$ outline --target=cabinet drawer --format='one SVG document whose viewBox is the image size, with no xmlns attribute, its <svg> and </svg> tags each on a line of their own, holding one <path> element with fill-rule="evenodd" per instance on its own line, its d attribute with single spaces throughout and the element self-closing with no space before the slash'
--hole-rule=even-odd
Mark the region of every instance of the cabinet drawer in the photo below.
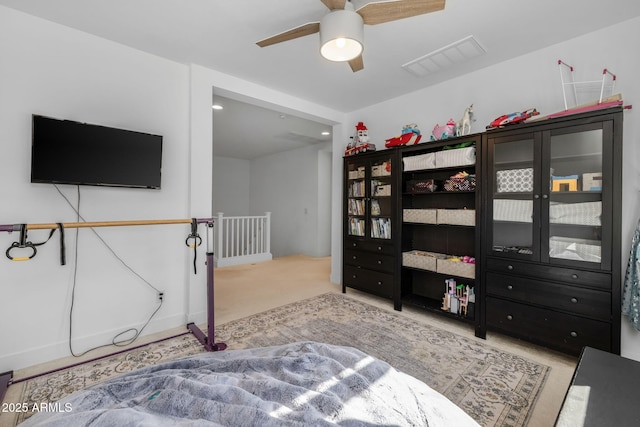
<svg viewBox="0 0 640 427">
<path fill-rule="evenodd" d="M 383 272 L 393 273 L 395 258 L 392 256 L 366 252 L 361 251 L 347 250 L 344 255 L 344 263 L 350 265 L 367 269 L 377 270 Z"/>
<path fill-rule="evenodd" d="M 584 346 L 589 346 L 611 352 L 611 327 L 609 323 L 579 317 L 491 297 L 486 297 L 486 316 L 487 326 L 514 336 L 520 337 L 529 341 L 574 354 L 578 355 Z"/>
<path fill-rule="evenodd" d="M 611 290 L 611 275 L 607 273 L 589 271 L 531 263 L 525 263 L 517 261 L 493 258 L 488 258 L 486 263 L 487 269 L 500 273 L 506 273 L 534 277 L 549 281 L 558 282 L 558 281 L 607 290 Z"/>
<path fill-rule="evenodd" d="M 345 286 L 376 294 L 388 298 L 393 298 L 393 275 L 373 271 L 352 266 L 345 265 L 344 267 L 343 282 Z"/>
<path fill-rule="evenodd" d="M 572 313 L 584 315 L 606 321 L 611 320 L 611 294 L 603 291 L 581 288 L 568 285 L 493 273 L 487 273 L 486 291 L 488 295 L 494 295 L 566 311 Z"/>
<path fill-rule="evenodd" d="M 393 245 L 384 242 L 372 241 L 368 241 L 351 239 L 349 240 L 345 240 L 345 250 L 350 249 L 362 250 L 367 251 L 390 255 L 393 255 Z"/>
</svg>

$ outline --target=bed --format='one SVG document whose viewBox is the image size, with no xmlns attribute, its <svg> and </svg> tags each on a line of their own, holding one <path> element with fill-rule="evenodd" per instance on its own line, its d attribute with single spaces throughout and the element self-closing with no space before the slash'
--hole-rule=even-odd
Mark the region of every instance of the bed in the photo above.
<svg viewBox="0 0 640 427">
<path fill-rule="evenodd" d="M 475 421 L 445 397 L 422 382 L 393 368 L 388 364 L 354 348 L 313 342 L 300 342 L 279 346 L 205 353 L 145 368 L 120 376 L 67 396 L 48 411 L 37 413 L 20 426 L 163 426 L 167 425 L 196 426 L 224 425 L 231 426 L 326 426 L 330 425 L 361 426 L 479 426 Z"/>
</svg>

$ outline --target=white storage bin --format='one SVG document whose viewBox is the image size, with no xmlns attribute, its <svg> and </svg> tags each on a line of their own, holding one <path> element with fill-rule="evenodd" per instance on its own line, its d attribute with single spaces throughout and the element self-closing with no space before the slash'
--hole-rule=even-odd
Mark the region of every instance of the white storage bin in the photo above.
<svg viewBox="0 0 640 427">
<path fill-rule="evenodd" d="M 602 206 L 600 201 L 595 202 L 567 203 L 551 202 L 549 213 L 550 223 L 557 224 L 569 224 L 582 225 L 601 226 L 601 220 Z"/>
<path fill-rule="evenodd" d="M 498 199 L 494 199 L 493 204 L 493 217 L 494 221 L 500 221 L 523 222 L 530 223 L 532 222 L 533 208 L 533 200 L 520 200 Z"/>
<path fill-rule="evenodd" d="M 549 256 L 555 258 L 569 259 L 600 263 L 601 261 L 601 242 L 594 240 L 580 239 L 556 236 L 551 236 L 549 240 Z"/>
<path fill-rule="evenodd" d="M 437 209 L 437 218 L 438 224 L 457 225 L 471 226 L 475 226 L 476 211 L 472 209 Z"/>
<path fill-rule="evenodd" d="M 475 147 L 467 147 L 463 148 L 448 150 L 443 150 L 435 153 L 436 155 L 435 163 L 437 168 L 452 167 L 470 165 L 474 165 L 476 162 Z"/>
<path fill-rule="evenodd" d="M 533 168 L 523 168 L 521 169 L 517 169 L 501 170 L 496 172 L 497 186 L 497 192 L 507 192 L 511 193 L 522 192 L 533 192 Z"/>
<path fill-rule="evenodd" d="M 437 259 L 437 266 L 436 270 L 438 273 L 457 276 L 462 277 L 473 279 L 475 278 L 475 263 L 467 263 L 459 261 L 454 261 L 447 259 Z"/>
<path fill-rule="evenodd" d="M 438 223 L 437 216 L 437 209 L 403 209 L 403 222 L 419 223 L 436 224 Z"/>
<path fill-rule="evenodd" d="M 404 157 L 403 160 L 404 171 L 412 171 L 417 170 L 432 169 L 436 167 L 436 153 L 426 153 L 426 154 Z"/>
</svg>

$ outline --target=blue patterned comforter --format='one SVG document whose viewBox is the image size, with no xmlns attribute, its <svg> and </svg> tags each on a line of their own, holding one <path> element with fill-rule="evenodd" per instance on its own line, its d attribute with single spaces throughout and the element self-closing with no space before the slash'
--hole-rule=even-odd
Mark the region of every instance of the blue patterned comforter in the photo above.
<svg viewBox="0 0 640 427">
<path fill-rule="evenodd" d="M 398 371 L 386 363 L 353 348 L 310 342 L 300 342 L 281 346 L 206 353 L 145 368 L 110 380 L 73 394 L 62 400 L 58 406 L 69 410 L 52 413 L 38 413 L 23 423 L 23 427 L 40 426 L 190 426 L 330 426 L 478 426 L 469 416 L 443 396 L 415 378 Z"/>
</svg>

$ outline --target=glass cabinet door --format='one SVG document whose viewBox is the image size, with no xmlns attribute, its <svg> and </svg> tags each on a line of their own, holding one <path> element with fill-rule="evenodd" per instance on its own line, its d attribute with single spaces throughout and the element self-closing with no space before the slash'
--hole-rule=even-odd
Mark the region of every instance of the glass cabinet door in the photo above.
<svg viewBox="0 0 640 427">
<path fill-rule="evenodd" d="M 559 262 L 563 260 L 583 261 L 601 264 L 603 187 L 603 129 L 597 128 L 549 135 L 549 169 L 550 173 L 548 197 L 548 206 L 544 206 L 545 212 L 548 207 L 548 233 L 544 233 L 547 238 L 543 241 L 543 253 L 548 255 L 550 262 Z"/>
<path fill-rule="evenodd" d="M 370 197 L 368 197 L 370 217 L 370 237 L 378 239 L 391 239 L 392 206 L 391 163 L 391 159 L 388 158 L 375 161 L 374 160 L 370 166 L 371 185 L 370 186 Z"/>
<path fill-rule="evenodd" d="M 537 143 L 533 135 L 525 135 L 517 137 L 493 140 L 489 154 L 489 160 L 492 166 L 489 179 L 492 204 L 489 208 L 492 213 L 490 217 L 491 227 L 491 249 L 494 254 L 506 254 L 519 257 L 531 258 L 538 248 L 539 230 L 534 222 L 536 205 L 534 204 L 535 184 L 537 180 L 535 164 Z"/>
<path fill-rule="evenodd" d="M 366 164 L 354 161 L 347 164 L 347 218 L 347 231 L 349 235 L 365 237 L 366 215 Z"/>
<path fill-rule="evenodd" d="M 392 183 L 391 168 L 392 161 L 390 157 L 380 157 L 366 161 L 356 158 L 346 164 L 347 182 L 347 235 L 377 239 L 391 239 L 391 226 L 393 215 Z"/>
</svg>

